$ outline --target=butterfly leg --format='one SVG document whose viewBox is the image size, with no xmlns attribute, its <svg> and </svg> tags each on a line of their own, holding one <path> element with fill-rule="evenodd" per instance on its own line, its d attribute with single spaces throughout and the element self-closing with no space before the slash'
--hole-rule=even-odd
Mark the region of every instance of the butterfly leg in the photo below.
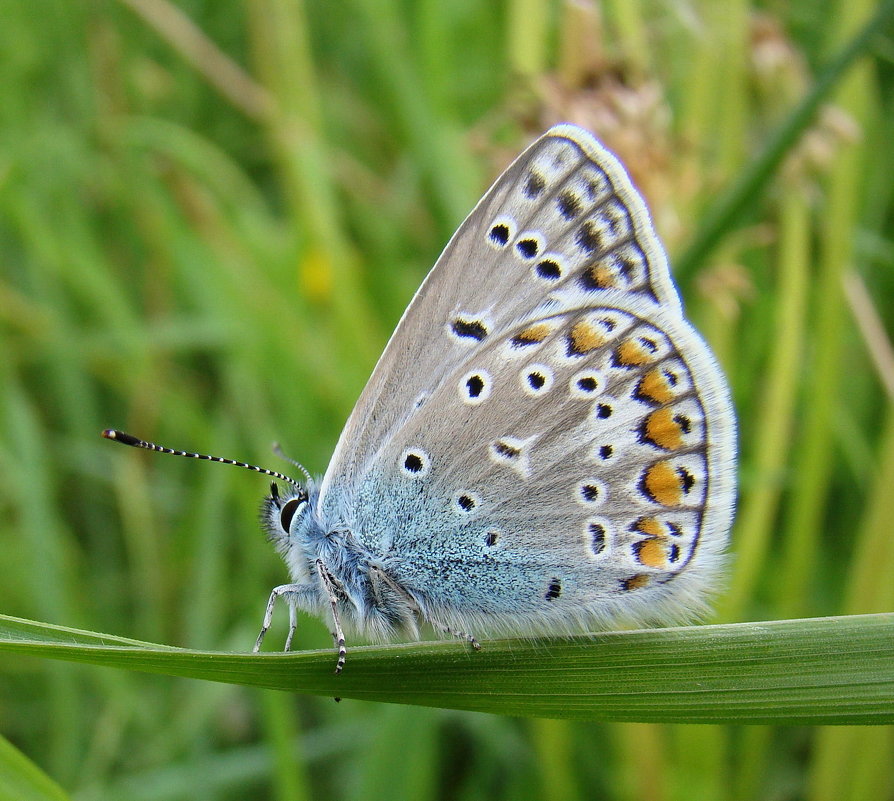
<svg viewBox="0 0 894 801">
<path fill-rule="evenodd" d="M 297 608 L 294 599 L 288 599 L 289 615 L 289 627 L 284 649 L 284 651 L 290 651 L 292 642 L 297 626 Z"/>
<path fill-rule="evenodd" d="M 336 667 L 334 672 L 338 675 L 342 670 L 346 660 L 346 644 L 339 617 L 337 606 L 338 602 L 335 579 L 330 574 L 321 560 L 317 559 L 316 564 L 317 570 L 328 597 L 332 613 L 334 629 L 333 637 L 338 653 Z"/>
<path fill-rule="evenodd" d="M 297 625 L 297 595 L 307 593 L 313 589 L 304 585 L 294 584 L 286 584 L 275 587 L 272 591 L 266 609 L 261 629 L 253 649 L 254 654 L 259 652 L 265 636 L 271 625 L 274 609 L 278 598 L 285 597 L 289 606 L 290 626 L 284 650 L 290 650 L 292 641 Z"/>
<path fill-rule="evenodd" d="M 481 650 L 481 645 L 474 636 L 464 632 L 455 630 L 443 624 L 433 621 L 432 620 L 432 625 L 444 633 L 457 638 L 467 640 L 470 646 L 476 651 Z"/>
</svg>

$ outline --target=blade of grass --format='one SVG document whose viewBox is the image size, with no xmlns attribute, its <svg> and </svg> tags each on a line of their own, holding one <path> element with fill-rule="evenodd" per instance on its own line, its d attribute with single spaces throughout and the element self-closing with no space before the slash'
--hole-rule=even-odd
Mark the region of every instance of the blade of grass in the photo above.
<svg viewBox="0 0 894 801">
<path fill-rule="evenodd" d="M 612 0 L 604 4 L 607 25 L 615 34 L 616 40 L 615 44 L 623 61 L 633 80 L 641 80 L 643 76 L 649 74 L 650 60 L 649 32 L 645 20 L 649 12 L 643 7 L 644 3 L 627 0 Z"/>
<path fill-rule="evenodd" d="M 638 799 L 663 798 L 663 789 L 668 783 L 668 768 L 669 735 L 673 733 L 673 728 L 647 723 L 622 723 L 614 726 L 614 734 L 621 757 L 618 761 L 616 780 L 622 792 L 621 798 Z M 715 726 L 698 726 L 698 732 L 702 737 L 715 731 Z M 648 770 L 641 769 L 644 764 L 650 765 Z"/>
<path fill-rule="evenodd" d="M 858 538 L 858 550 L 852 566 L 846 607 L 851 609 L 894 605 L 894 548 L 890 534 L 890 522 L 894 509 L 894 495 L 890 492 L 894 479 L 894 410 L 889 408 L 885 429 L 881 437 L 881 449 L 876 481 Z M 891 777 L 892 742 L 890 738 L 862 730 L 844 728 L 840 730 L 823 730 L 819 734 L 813 763 L 809 798 L 819 801 L 883 797 Z M 873 784 L 871 792 L 866 784 Z"/>
<path fill-rule="evenodd" d="M 393 706 L 382 709 L 377 721 L 377 735 L 368 746 L 371 759 L 365 760 L 349 797 L 369 799 L 387 798 L 391 801 L 425 801 L 440 797 L 438 791 L 438 732 L 440 721 L 437 715 L 420 716 L 410 708 Z M 414 743 L 414 759 L 407 760 L 407 742 Z"/>
<path fill-rule="evenodd" d="M 426 96 L 424 83 L 418 74 L 402 23 L 402 6 L 392 0 L 352 0 L 350 5 L 356 14 L 357 24 L 365 28 L 364 47 L 368 52 L 369 62 L 385 100 L 383 112 L 391 115 L 396 128 L 412 153 L 413 161 L 420 166 L 431 194 L 432 204 L 447 229 L 451 228 L 467 214 L 478 189 L 480 180 L 460 136 L 456 134 L 453 123 Z"/>
<path fill-rule="evenodd" d="M 863 226 L 865 200 L 861 192 L 861 177 L 871 155 L 865 139 L 878 123 L 880 104 L 870 63 L 849 74 L 837 89 L 835 102 L 858 123 L 865 137 L 842 151 L 835 160 L 829 178 L 821 230 L 822 256 L 817 282 L 815 361 L 807 385 L 808 408 L 804 423 L 804 439 L 795 460 L 804 466 L 794 487 L 786 536 L 808 543 L 810 529 L 823 519 L 822 511 L 836 497 L 830 493 L 837 465 L 831 433 L 836 421 L 836 403 L 851 402 L 840 378 L 848 372 L 843 343 L 847 320 L 842 290 L 843 277 L 855 260 L 855 232 Z M 884 608 L 893 601 L 888 523 L 891 504 L 890 477 L 894 467 L 894 431 L 889 408 L 886 429 L 881 436 L 875 484 L 866 490 L 863 523 L 856 527 L 855 549 L 844 607 L 847 612 Z M 885 739 L 853 729 L 818 732 L 807 779 L 807 797 L 815 801 L 857 798 L 855 791 L 868 789 L 865 782 L 874 782 L 879 795 L 884 795 L 888 777 L 877 773 L 874 763 L 891 765 L 892 752 Z M 864 19 L 870 18 L 870 25 L 882 23 L 869 0 L 836 3 L 829 31 L 835 47 Z"/>
<path fill-rule="evenodd" d="M 336 340 L 341 364 L 355 368 L 357 380 L 365 376 L 366 366 L 375 356 L 373 344 L 378 338 L 369 336 L 374 324 L 360 285 L 360 262 L 346 234 L 332 167 L 334 155 L 326 150 L 321 96 L 323 92 L 311 51 L 311 36 L 306 17 L 305 3 L 285 2 L 281 0 L 253 0 L 248 6 L 254 58 L 259 72 L 275 100 L 279 112 L 268 119 L 265 132 L 278 159 L 281 177 L 297 230 L 305 229 L 308 240 L 301 257 L 300 286 L 310 301 L 330 304 L 335 329 L 342 335 Z"/>
<path fill-rule="evenodd" d="M 274 790 L 274 798 L 280 801 L 302 801 L 313 797 L 304 759 L 295 759 L 295 751 L 298 740 L 298 726 L 291 705 L 282 703 L 282 696 L 269 691 L 261 691 L 261 700 L 263 707 L 263 722 L 266 732 L 266 737 L 273 764 L 270 773 Z"/>
<path fill-rule="evenodd" d="M 743 618 L 763 570 L 774 532 L 774 525 L 789 454 L 799 374 L 803 353 L 803 336 L 810 253 L 810 210 L 806 191 L 800 182 L 789 181 L 780 201 L 778 263 L 776 268 L 778 301 L 774 316 L 774 345 L 765 374 L 765 386 L 762 394 L 761 424 L 754 439 L 751 470 L 758 478 L 743 499 L 736 526 L 736 561 L 731 585 L 720 604 L 720 619 L 732 621 Z M 779 585 L 780 606 L 794 614 L 801 612 L 813 562 L 801 549 L 789 555 L 784 560 L 786 580 Z"/>
<path fill-rule="evenodd" d="M 274 768 L 274 757 L 268 743 L 256 744 L 243 744 L 209 753 L 197 755 L 188 752 L 159 765 L 137 766 L 121 774 L 107 784 L 97 783 L 82 785 L 77 790 L 77 801 L 182 801 L 193 797 L 198 776 L 212 798 L 232 797 L 234 788 L 257 788 L 268 780 Z M 365 732 L 358 732 L 356 722 L 345 719 L 335 724 L 299 736 L 293 742 L 287 756 L 292 762 L 306 767 L 333 759 L 344 761 L 353 747 L 365 748 L 372 738 Z M 282 699 L 280 694 L 269 691 L 269 695 Z M 289 801 L 301 801 L 299 797 L 292 797 Z"/>
<path fill-rule="evenodd" d="M 0 615 L 0 650 L 126 669 L 329 696 L 480 711 L 518 716 L 630 721 L 849 724 L 894 723 L 894 613 L 883 614 L 602 633 L 557 639 L 488 640 L 480 653 L 470 653 L 462 643 L 442 642 L 351 648 L 348 668 L 339 677 L 333 674 L 334 657 L 330 650 L 260 655 L 184 650 Z"/>
<path fill-rule="evenodd" d="M 536 753 L 536 763 L 540 780 L 539 797 L 545 801 L 577 801 L 582 797 L 578 787 L 573 766 L 573 750 L 571 746 L 574 736 L 573 725 L 567 721 L 538 719 L 532 722 L 531 731 L 532 743 Z"/>
<path fill-rule="evenodd" d="M 34 600 L 39 614 L 55 615 L 59 610 L 67 609 L 73 616 L 81 614 L 74 597 L 66 532 L 57 510 L 51 505 L 28 503 L 36 491 L 42 497 L 53 497 L 52 475 L 48 473 L 43 455 L 49 449 L 43 438 L 44 432 L 20 382 L 2 370 L 6 395 L 0 401 L 0 429 L 15 455 L 15 467 L 10 463 L 7 468 L 9 498 L 16 498 L 21 511 L 22 540 L 28 543 L 31 556 L 26 568 L 29 579 L 42 588 Z M 75 745 L 82 710 L 75 677 L 48 666 L 41 679 L 43 697 L 58 718 L 44 742 L 46 760 L 55 776 L 71 777 L 77 762 Z"/>
<path fill-rule="evenodd" d="M 751 8 L 747 0 L 736 0 L 721 4 L 704 4 L 700 9 L 711 31 L 709 41 L 697 48 L 699 59 L 711 77 L 691 76 L 702 95 L 691 106 L 692 115 L 684 123 L 684 129 L 696 136 L 691 145 L 700 144 L 706 149 L 698 151 L 699 163 L 689 163 L 690 175 L 704 175 L 723 181 L 742 169 L 748 137 L 748 120 L 752 105 L 749 89 L 749 67 L 752 29 Z M 722 727 L 703 726 L 689 729 L 676 728 L 668 731 L 664 749 L 652 742 L 650 757 L 665 776 L 659 787 L 667 788 L 675 771 L 668 760 L 673 759 L 677 771 L 699 779 L 698 784 L 687 785 L 700 790 L 693 797 L 722 799 L 719 777 L 725 773 L 725 758 L 730 748 L 730 732 Z M 695 324 L 707 323 L 704 331 L 722 364 L 729 369 L 735 363 L 740 334 L 737 316 L 713 293 L 704 289 L 710 280 L 704 275 L 702 285 L 705 301 Z M 741 243 L 731 239 L 724 242 L 723 253 L 718 253 L 716 273 L 718 279 L 721 266 L 741 263 Z M 636 754 L 631 752 L 627 761 L 634 771 L 639 770 Z M 651 796 L 661 792 L 660 788 L 644 789 Z M 701 203 L 696 203 L 697 218 L 703 214 Z M 664 751 L 669 751 L 675 757 L 662 759 Z M 677 173 L 684 181 L 687 170 Z"/>
<path fill-rule="evenodd" d="M 715 36 L 719 38 L 718 46 L 721 52 L 714 63 L 718 72 L 715 104 L 705 119 L 711 135 L 714 168 L 722 175 L 731 175 L 741 167 L 747 138 L 747 121 L 749 113 L 748 80 L 748 68 L 750 41 L 749 34 L 751 22 L 748 0 L 737 0 L 721 4 L 711 4 L 715 20 L 711 26 Z"/>
<path fill-rule="evenodd" d="M 737 226 L 737 220 L 747 219 L 746 209 L 774 176 L 781 162 L 811 122 L 817 109 L 829 96 L 849 67 L 870 49 L 876 37 L 886 28 L 894 14 L 894 0 L 885 0 L 869 21 L 838 54 L 821 74 L 811 90 L 769 141 L 763 151 L 740 176 L 737 182 L 706 213 L 704 219 L 691 244 L 675 263 L 675 274 L 680 280 L 690 275 L 697 266 L 702 263 L 721 238 Z"/>
<path fill-rule="evenodd" d="M 0 801 L 69 801 L 70 797 L 65 791 L 23 754 L 4 738 L 0 736 Z"/>
<path fill-rule="evenodd" d="M 528 80 L 535 80 L 541 77 L 547 68 L 546 56 L 548 43 L 545 35 L 549 28 L 547 22 L 549 11 L 547 4 L 539 0 L 513 0 L 508 5 L 507 24 L 508 56 L 511 69 L 517 74 Z"/>
<path fill-rule="evenodd" d="M 224 97 L 231 103 L 252 118 L 261 119 L 273 113 L 274 99 L 224 52 L 177 6 L 164 0 L 118 0 L 129 7 L 154 29 Z"/>
</svg>

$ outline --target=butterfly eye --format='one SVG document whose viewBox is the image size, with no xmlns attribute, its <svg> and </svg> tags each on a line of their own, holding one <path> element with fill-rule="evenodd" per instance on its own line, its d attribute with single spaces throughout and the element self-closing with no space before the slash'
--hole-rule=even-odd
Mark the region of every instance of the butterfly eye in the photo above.
<svg viewBox="0 0 894 801">
<path fill-rule="evenodd" d="M 298 509 L 307 502 L 300 498 L 292 498 L 283 505 L 280 511 L 280 523 L 284 532 L 289 532 L 292 521 Z"/>
</svg>

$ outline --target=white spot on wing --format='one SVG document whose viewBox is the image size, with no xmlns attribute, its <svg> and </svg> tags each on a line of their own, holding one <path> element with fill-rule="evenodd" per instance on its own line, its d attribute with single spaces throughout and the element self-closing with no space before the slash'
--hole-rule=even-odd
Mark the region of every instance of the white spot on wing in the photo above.
<svg viewBox="0 0 894 801">
<path fill-rule="evenodd" d="M 528 478 L 530 474 L 530 450 L 539 435 L 533 435 L 524 439 L 511 436 L 503 436 L 491 443 L 489 447 L 489 455 L 492 461 L 500 465 L 512 468 L 524 478 Z"/>
</svg>

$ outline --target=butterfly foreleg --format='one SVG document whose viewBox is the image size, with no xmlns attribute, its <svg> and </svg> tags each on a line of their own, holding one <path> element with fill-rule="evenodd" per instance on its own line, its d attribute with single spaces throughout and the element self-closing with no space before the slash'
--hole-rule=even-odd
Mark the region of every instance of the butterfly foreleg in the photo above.
<svg viewBox="0 0 894 801">
<path fill-rule="evenodd" d="M 332 613 L 334 631 L 333 636 L 338 653 L 336 667 L 334 672 L 338 675 L 342 670 L 346 660 L 346 643 L 338 612 L 337 581 L 329 572 L 322 560 L 317 559 L 315 564 L 322 584 L 328 597 Z"/>
<path fill-rule="evenodd" d="M 289 627 L 284 649 L 284 651 L 290 651 L 292 642 L 297 626 L 297 609 L 296 604 L 293 602 L 288 604 L 289 612 Z"/>
<path fill-rule="evenodd" d="M 273 612 L 278 598 L 284 597 L 289 608 L 289 628 L 284 650 L 289 652 L 297 626 L 297 609 L 299 596 L 313 594 L 315 591 L 313 587 L 302 584 L 286 584 L 275 587 L 272 591 L 266 609 L 261 629 L 252 652 L 259 652 L 264 638 L 272 623 Z"/>
</svg>

